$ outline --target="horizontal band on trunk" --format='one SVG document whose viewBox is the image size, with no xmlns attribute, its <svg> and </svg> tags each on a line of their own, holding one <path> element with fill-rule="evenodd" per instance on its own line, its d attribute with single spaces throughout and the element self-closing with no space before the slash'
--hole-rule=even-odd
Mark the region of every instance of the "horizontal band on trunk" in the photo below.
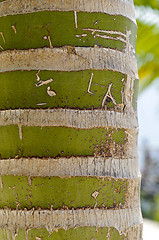
<svg viewBox="0 0 159 240">
<path fill-rule="evenodd" d="M 116 50 L 107 48 L 102 48 L 96 47 L 92 48 L 88 47 L 75 47 L 65 46 L 60 48 L 44 48 L 24 50 L 20 50 L 4 51 L 0 53 L 1 61 L 1 67 L 0 72 L 12 71 L 19 70 L 43 70 L 66 71 L 74 71 L 94 69 L 95 70 L 112 70 L 120 72 L 124 74 L 129 74 L 134 77 L 134 80 L 138 79 L 137 66 L 136 60 L 135 56 Z"/>
<path fill-rule="evenodd" d="M 12 15 L 19 14 L 35 12 L 40 11 L 47 11 L 45 10 L 52 11 L 75 11 L 98 12 L 102 12 L 115 15 L 121 15 L 126 17 L 130 19 L 134 22 L 136 23 L 135 17 L 135 13 L 134 9 L 133 2 L 132 0 L 111 0 L 111 5 L 108 0 L 103 0 L 97 1 L 95 0 L 91 1 L 85 0 L 79 1 L 73 0 L 75 1 L 67 1 L 63 0 L 61 1 L 57 0 L 53 1 L 47 0 L 42 1 L 38 0 L 39 1 L 25 0 L 22 1 L 16 0 L 14 2 L 11 0 L 7 0 L 1 3 L 0 4 L 0 17 L 8 15 Z"/>
<path fill-rule="evenodd" d="M 137 130 L 126 129 L 122 128 L 102 128 L 80 129 L 64 127 L 37 127 L 18 125 L 9 125 L 7 126 L 0 126 L 0 150 L 1 158 L 10 158 L 33 157 L 60 157 L 83 156 L 100 156 L 120 158 L 136 158 L 136 138 Z"/>
<path fill-rule="evenodd" d="M 40 207 L 43 209 L 51 209 L 51 205 L 53 209 L 70 209 L 87 208 L 118 209 L 137 206 L 139 199 L 139 193 L 140 179 L 123 179 L 108 177 L 87 176 L 73 177 L 68 176 L 62 177 L 37 177 L 15 176 L 8 175 L 6 176 L 1 176 L 0 201 L 0 208 L 3 209 L 7 207 L 11 209 L 32 209 L 33 206 L 36 210 Z"/>
<path fill-rule="evenodd" d="M 91 157 L 73 157 L 69 158 L 60 158 L 56 159 L 52 158 L 31 158 L 9 159 L 0 159 L 0 171 L 1 175 L 35 176 L 47 177 L 56 176 L 104 176 L 120 178 L 124 178 L 135 179 L 140 177 L 139 166 L 137 158 L 131 159 L 119 159 L 113 158 L 95 157 L 97 158 Z"/>
<path fill-rule="evenodd" d="M 77 227 L 113 227 L 117 229 L 121 233 L 125 232 L 127 228 L 128 229 L 134 226 L 138 225 L 142 223 L 142 218 L 141 213 L 139 208 L 113 210 L 91 209 L 84 209 L 72 210 L 35 210 L 33 209 L 29 211 L 21 210 L 11 210 L 7 209 L 3 210 L 0 210 L 0 228 L 6 228 L 10 230 L 15 233 L 19 229 L 45 228 L 51 233 L 57 229 L 62 229 L 66 230 Z"/>
<path fill-rule="evenodd" d="M 13 110 L 9 109 L 11 110 L 6 110 L 0 111 L 0 125 L 2 126 L 11 125 L 15 125 L 20 124 L 26 126 L 42 126 L 40 127 L 49 126 L 63 126 L 68 127 L 85 129 L 96 128 L 108 127 L 123 128 L 129 128 L 131 129 L 138 128 L 137 118 L 134 113 L 122 113 L 113 111 L 97 110 L 84 110 L 62 109 L 19 109 Z"/>
<path fill-rule="evenodd" d="M 0 27 L 1 31 L 0 42 L 0 51 L 4 50 L 25 49 L 48 47 L 57 47 L 69 45 L 79 47 L 94 47 L 94 45 L 107 48 L 117 49 L 123 51 L 127 50 L 126 49 L 135 53 L 136 44 L 137 28 L 135 24 L 127 18 L 120 16 L 113 15 L 109 15 L 104 13 L 97 13 L 79 12 L 75 14 L 74 12 L 52 11 L 45 11 L 41 12 L 2 17 L 0 20 Z"/>
</svg>

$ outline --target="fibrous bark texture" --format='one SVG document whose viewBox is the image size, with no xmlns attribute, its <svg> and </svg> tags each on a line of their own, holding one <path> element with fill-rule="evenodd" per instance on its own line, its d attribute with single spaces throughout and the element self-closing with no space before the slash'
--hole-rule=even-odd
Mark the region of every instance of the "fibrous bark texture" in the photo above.
<svg viewBox="0 0 159 240">
<path fill-rule="evenodd" d="M 65 240 L 103 240 L 142 240 L 142 218 L 140 208 L 140 175 L 136 147 L 138 128 L 136 112 L 136 102 L 138 78 L 137 67 L 135 55 L 136 39 L 136 25 L 133 2 L 132 0 L 52 0 L 4 0 L 0 0 L 0 87 L 1 91 L 0 104 L 0 240 Z"/>
</svg>

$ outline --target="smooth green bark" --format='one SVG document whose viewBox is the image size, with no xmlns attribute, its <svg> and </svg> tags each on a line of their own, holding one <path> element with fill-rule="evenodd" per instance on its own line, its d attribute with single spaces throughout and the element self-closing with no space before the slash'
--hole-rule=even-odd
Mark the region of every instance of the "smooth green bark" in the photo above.
<svg viewBox="0 0 159 240">
<path fill-rule="evenodd" d="M 111 150 L 112 151 L 121 157 L 124 154 L 122 145 L 127 142 L 127 137 L 124 129 L 99 128 L 87 129 L 77 129 L 65 127 L 36 127 L 22 126 L 22 140 L 20 139 L 18 125 L 12 125 L 8 126 L 0 126 L 0 148 L 1 158 L 7 158 L 34 157 L 60 157 L 64 156 L 68 157 L 75 156 L 93 156 L 94 154 L 97 156 L 104 156 L 104 155 L 108 157 L 112 156 Z M 114 149 L 111 147 L 113 145 Z"/>
<path fill-rule="evenodd" d="M 51 234 L 45 229 L 33 229 L 28 232 L 28 239 L 31 240 L 35 240 L 38 238 L 37 237 L 42 239 L 43 240 L 77 240 L 81 239 L 86 240 L 94 239 L 99 240 L 105 239 L 106 240 L 125 240 L 124 234 L 120 235 L 118 231 L 114 228 L 108 228 L 84 227 L 82 228 L 80 227 L 78 228 L 66 230 L 60 229 L 56 231 L 55 231 Z M 16 240 L 22 240 L 20 239 L 26 240 L 26 234 L 25 230 L 19 229 L 18 233 L 15 239 Z M 7 236 L 10 235 L 10 240 L 13 240 L 12 237 L 11 233 L 7 232 L 6 230 L 0 229 L 0 238 L 3 239 L 7 239 Z M 106 237 L 108 236 L 108 231 L 110 237 Z"/>
<path fill-rule="evenodd" d="M 0 101 L 0 109 L 33 108 L 60 108 L 83 109 L 102 108 L 102 103 L 103 99 L 107 92 L 109 84 L 112 82 L 111 93 L 117 105 L 122 103 L 122 92 L 124 92 L 124 86 L 125 86 L 127 77 L 123 74 L 118 72 L 108 71 L 104 71 L 86 70 L 84 71 L 72 72 L 50 71 L 41 71 L 38 73 L 38 71 L 19 71 L 0 73 L 0 87 L 3 91 L 1 92 Z M 42 81 L 46 81 L 50 79 L 54 80 L 50 83 L 42 86 L 38 83 L 36 73 Z M 105 103 L 105 106 L 109 109 L 113 109 L 114 105 L 115 106 L 111 99 L 108 98 Z M 47 89 L 48 85 L 56 94 L 56 96 L 50 97 L 47 93 Z M 89 93 L 88 90 L 90 80 L 92 74 L 94 74 L 90 88 L 90 90 L 93 94 Z M 37 105 L 41 103 L 44 103 L 44 105 Z"/>
<path fill-rule="evenodd" d="M 75 46 L 94 46 L 95 44 L 101 47 L 108 47 L 121 50 L 124 50 L 126 44 L 119 40 L 109 39 L 104 39 L 100 37 L 93 37 L 96 36 L 89 31 L 82 29 L 94 29 L 109 30 L 118 31 L 126 34 L 126 29 L 136 33 L 136 27 L 134 23 L 128 19 L 124 17 L 116 15 L 110 15 L 103 13 L 95 13 L 79 12 L 77 13 L 78 23 L 78 29 L 76 29 L 74 16 L 74 12 L 61 12 L 57 11 L 55 12 L 45 11 L 35 13 L 23 14 L 11 16 L 2 17 L 0 21 L 0 28 L 3 33 L 5 40 L 0 36 L 0 44 L 5 49 L 25 49 L 43 47 L 50 47 L 50 43 L 48 37 L 49 35 L 52 44 L 54 47 L 58 47 L 66 45 Z M 136 37 L 133 33 L 130 37 L 131 43 L 135 46 Z M 120 36 L 120 34 L 106 34 L 107 35 L 115 38 Z M 81 34 L 87 34 L 87 36 L 80 37 Z M 105 32 L 100 34 L 105 36 Z"/>
<path fill-rule="evenodd" d="M 95 206 L 101 208 L 112 208 L 122 206 L 124 206 L 126 200 L 125 196 L 127 189 L 128 183 L 127 179 L 124 180 L 120 179 L 92 177 L 44 177 L 31 177 L 30 180 L 31 183 L 28 182 L 28 178 L 24 176 L 2 176 L 3 188 L 4 190 L 0 189 L 0 208 L 7 207 L 13 209 L 25 209 L 23 208 L 31 209 L 33 206 L 36 210 L 40 207 L 43 209 L 50 209 L 52 204 L 53 209 L 59 209 L 65 207 L 70 209 L 83 207 L 88 208 L 88 207 L 92 208 Z"/>
</svg>

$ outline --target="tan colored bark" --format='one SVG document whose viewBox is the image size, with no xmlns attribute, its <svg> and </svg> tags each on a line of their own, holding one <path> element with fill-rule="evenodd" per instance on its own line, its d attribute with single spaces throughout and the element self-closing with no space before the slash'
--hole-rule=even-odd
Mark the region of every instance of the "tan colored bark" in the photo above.
<svg viewBox="0 0 159 240">
<path fill-rule="evenodd" d="M 0 227 L 4 228 L 5 227 L 13 232 L 17 232 L 19 228 L 25 229 L 38 228 L 46 228 L 50 233 L 56 229 L 60 229 L 61 228 L 66 230 L 70 228 L 81 227 L 85 226 L 106 227 L 114 227 L 121 233 L 125 233 L 133 226 L 140 225 L 142 220 L 141 213 L 138 207 L 134 207 L 133 209 L 122 209 L 118 210 L 112 209 L 113 210 L 91 209 L 65 210 L 35 210 L 33 209 L 28 211 L 22 210 L 0 210 Z M 131 240 L 136 240 L 134 239 L 128 239 Z"/>
<path fill-rule="evenodd" d="M 29 13 L 39 11 L 74 11 L 97 12 L 102 12 L 110 14 L 119 14 L 131 19 L 132 21 L 136 22 L 135 15 L 135 13 L 132 0 L 111 0 L 111 5 L 109 1 L 109 0 L 100 1 L 94 0 L 89 1 L 87 0 L 82 0 L 78 1 L 74 0 L 60 0 L 62 1 L 56 0 L 52 1 L 48 0 L 37 0 L 36 2 L 32 0 L 25 0 L 21 1 L 17 0 L 11 1 L 13 0 L 7 0 L 4 2 L 0 3 L 0 17 L 2 16 Z"/>
<path fill-rule="evenodd" d="M 92 157 L 73 157 L 69 158 L 59 158 L 55 159 L 51 158 L 45 158 L 41 159 L 37 158 L 32 158 L 10 159 L 4 159 L 0 160 L 0 171 L 1 175 L 10 175 L 39 176 L 43 177 L 52 176 L 107 176 L 112 177 L 133 179 L 140 178 L 139 166 L 137 158 L 131 159 L 110 158 L 96 157 L 98 158 Z"/>
<path fill-rule="evenodd" d="M 88 129 L 96 127 L 108 127 L 137 129 L 138 127 L 137 118 L 135 113 L 128 112 L 123 114 L 123 113 L 112 111 L 107 111 L 98 109 L 96 110 L 84 110 L 62 109 L 18 109 L 14 110 L 0 110 L 0 125 L 4 125 L 19 124 L 27 126 L 61 126 L 77 128 Z"/>
<path fill-rule="evenodd" d="M 19 50 L 5 51 L 1 52 L 1 67 L 0 72 L 20 70 L 43 70 L 74 71 L 90 69 L 95 69 L 102 70 L 106 69 L 111 70 L 118 71 L 125 74 L 130 74 L 136 79 L 138 79 L 137 66 L 136 59 L 134 55 L 130 55 L 125 52 L 120 52 L 122 51 L 107 48 L 91 47 L 73 47 L 74 51 L 70 51 L 70 47 L 65 46 L 65 47 L 56 48 L 50 49 L 52 48 L 43 48 L 24 50 Z"/>
</svg>

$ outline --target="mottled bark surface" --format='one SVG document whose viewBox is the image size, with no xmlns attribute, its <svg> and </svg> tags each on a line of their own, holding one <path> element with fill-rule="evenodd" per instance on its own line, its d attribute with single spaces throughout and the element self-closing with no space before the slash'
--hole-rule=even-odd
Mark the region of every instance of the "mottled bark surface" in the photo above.
<svg viewBox="0 0 159 240">
<path fill-rule="evenodd" d="M 136 147 L 138 128 L 136 112 L 136 95 L 138 79 L 137 67 L 135 55 L 136 39 L 136 25 L 133 2 L 132 0 L 79 0 L 53 0 L 29 0 L 0 1 L 0 87 L 1 91 L 0 104 L 0 240 L 42 240 L 46 239 L 71 240 L 81 239 L 86 240 L 142 240 L 142 218 L 140 208 L 140 175 Z"/>
</svg>

